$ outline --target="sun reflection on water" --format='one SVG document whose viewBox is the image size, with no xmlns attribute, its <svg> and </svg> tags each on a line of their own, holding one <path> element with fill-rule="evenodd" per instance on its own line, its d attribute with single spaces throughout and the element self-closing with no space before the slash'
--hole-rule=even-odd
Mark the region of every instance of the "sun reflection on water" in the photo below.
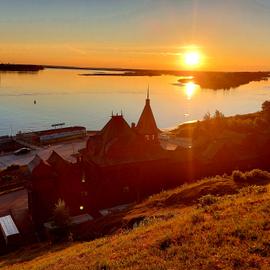
<svg viewBox="0 0 270 270">
<path fill-rule="evenodd" d="M 192 98 L 196 93 L 198 89 L 198 85 L 196 85 L 196 84 L 192 82 L 189 82 L 185 84 L 184 88 L 185 94 L 188 100 L 191 100 Z"/>
</svg>

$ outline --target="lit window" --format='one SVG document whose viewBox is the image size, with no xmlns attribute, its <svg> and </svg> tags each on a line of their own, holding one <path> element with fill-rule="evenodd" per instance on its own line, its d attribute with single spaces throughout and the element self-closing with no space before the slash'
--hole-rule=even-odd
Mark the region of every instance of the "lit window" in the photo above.
<svg viewBox="0 0 270 270">
<path fill-rule="evenodd" d="M 81 212 L 84 208 L 84 206 L 80 206 L 80 207 Z"/>
<path fill-rule="evenodd" d="M 82 184 L 83 183 L 87 182 L 86 181 L 84 172 L 81 179 Z"/>
</svg>

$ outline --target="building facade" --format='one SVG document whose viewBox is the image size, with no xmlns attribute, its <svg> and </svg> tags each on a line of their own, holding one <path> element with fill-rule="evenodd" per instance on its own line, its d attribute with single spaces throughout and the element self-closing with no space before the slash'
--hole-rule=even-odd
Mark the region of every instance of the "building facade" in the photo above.
<svg viewBox="0 0 270 270">
<path fill-rule="evenodd" d="M 71 163 L 65 160 L 55 152 L 52 153 L 48 160 L 44 161 L 40 157 L 36 156 L 33 161 L 29 163 L 28 167 L 31 174 L 31 183 L 29 186 L 29 208 L 36 226 L 40 226 L 52 216 L 53 209 L 58 199 L 63 199 L 69 208 L 72 215 L 76 215 L 82 213 L 89 213 L 93 216 L 98 216 L 99 210 L 105 208 L 112 207 L 121 204 L 130 203 L 141 199 L 146 196 L 167 188 L 168 184 L 168 167 L 169 163 L 168 152 L 161 147 L 158 138 L 159 131 L 150 105 L 149 93 L 144 108 L 137 125 L 133 124 L 129 125 L 121 114 L 112 115 L 110 119 L 103 129 L 94 135 L 89 137 L 86 147 L 80 151 L 76 163 Z"/>
</svg>

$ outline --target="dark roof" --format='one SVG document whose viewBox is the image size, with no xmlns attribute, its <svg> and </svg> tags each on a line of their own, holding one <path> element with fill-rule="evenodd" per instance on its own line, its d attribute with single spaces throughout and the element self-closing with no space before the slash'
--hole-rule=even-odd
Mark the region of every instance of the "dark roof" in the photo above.
<svg viewBox="0 0 270 270">
<path fill-rule="evenodd" d="M 87 148 L 91 153 L 89 157 L 93 162 L 100 164 L 113 164 L 126 163 L 150 160 L 154 160 L 164 158 L 164 153 L 158 143 L 154 144 L 149 144 L 145 139 L 141 137 L 135 129 L 130 127 L 123 117 L 122 115 L 116 115 L 111 117 L 109 121 L 104 127 L 97 135 L 90 137 L 87 144 Z"/>
<path fill-rule="evenodd" d="M 136 134 L 134 132 L 125 120 L 122 115 L 112 115 L 111 119 L 109 121 L 103 128 L 98 135 L 97 138 L 101 143 L 97 152 L 98 152 L 100 156 L 105 156 L 108 151 L 108 150 L 114 143 L 119 142 L 123 145 L 126 142 L 131 142 Z"/>
<path fill-rule="evenodd" d="M 98 135 L 102 136 L 103 142 L 106 143 L 112 140 L 113 139 L 120 137 L 128 137 L 133 136 L 133 132 L 128 124 L 125 120 L 122 115 L 112 115 L 111 119 L 110 120 L 103 128 L 99 133 Z"/>
<path fill-rule="evenodd" d="M 136 129 L 139 134 L 146 135 L 150 135 L 159 133 L 159 129 L 157 127 L 155 120 L 150 104 L 150 99 L 147 97 L 145 106 L 137 124 Z"/>
<path fill-rule="evenodd" d="M 50 166 L 47 162 L 42 159 L 37 155 L 36 155 L 32 161 L 27 165 L 30 172 L 32 173 L 34 169 L 40 165 Z"/>
<path fill-rule="evenodd" d="M 68 163 L 67 161 L 60 156 L 57 152 L 53 151 L 52 152 L 52 153 L 48 159 L 47 158 L 47 163 L 48 163 L 54 167 L 62 166 L 63 165 L 67 165 Z"/>
<path fill-rule="evenodd" d="M 71 126 L 73 127 L 68 127 L 52 129 L 39 131 L 34 132 L 39 136 L 42 136 L 47 135 L 60 133 L 64 132 L 77 131 L 86 131 L 86 128 L 81 126 Z"/>
</svg>

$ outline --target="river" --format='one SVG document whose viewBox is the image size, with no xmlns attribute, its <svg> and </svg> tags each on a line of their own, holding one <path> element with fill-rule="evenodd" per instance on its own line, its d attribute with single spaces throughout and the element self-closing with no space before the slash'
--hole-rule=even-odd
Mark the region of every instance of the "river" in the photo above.
<svg viewBox="0 0 270 270">
<path fill-rule="evenodd" d="M 86 73 L 79 70 L 57 69 L 46 69 L 36 73 L 0 73 L 0 135 L 14 135 L 19 131 L 31 131 L 51 128 L 52 124 L 64 122 L 66 126 L 75 125 L 81 125 L 90 130 L 97 130 L 102 128 L 110 118 L 112 112 L 123 114 L 128 123 L 137 122 L 145 102 L 147 88 L 149 84 L 151 104 L 159 128 L 171 128 L 183 122 L 201 119 L 207 111 L 212 113 L 217 109 L 223 112 L 226 116 L 254 112 L 260 110 L 262 102 L 270 98 L 270 81 L 253 82 L 230 90 L 220 90 L 202 89 L 197 85 L 190 83 L 180 86 L 176 84 L 178 77 L 166 75 L 149 77 L 145 76 L 79 76 L 80 73 Z"/>
</svg>

